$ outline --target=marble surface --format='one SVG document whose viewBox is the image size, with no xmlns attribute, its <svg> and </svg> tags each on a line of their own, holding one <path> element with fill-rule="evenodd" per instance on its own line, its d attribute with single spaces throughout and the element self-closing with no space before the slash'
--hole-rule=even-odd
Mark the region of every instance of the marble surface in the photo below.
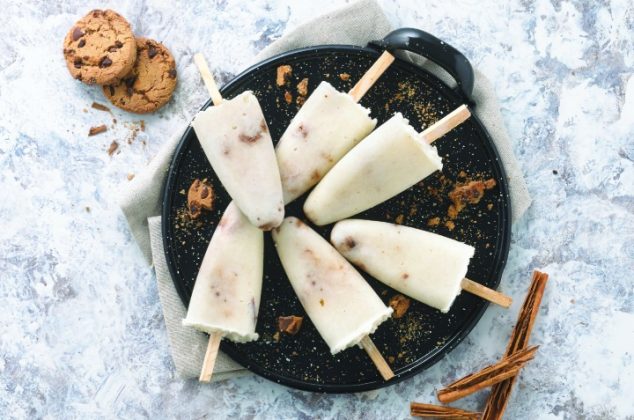
<svg viewBox="0 0 634 420">
<path fill-rule="evenodd" d="M 55 2 L 1 2 L 0 27 L 0 366 L 0 417 L 5 418 L 312 418 L 407 418 L 410 401 L 433 402 L 437 387 L 496 359 L 503 351 L 534 267 L 552 275 L 531 342 L 542 345 L 537 358 L 523 373 L 509 406 L 507 418 L 572 419 L 634 418 L 634 284 L 634 7 L 631 0 L 572 1 L 380 1 L 394 26 L 412 25 L 428 30 L 462 50 L 475 65 L 494 81 L 504 118 L 535 203 L 514 227 L 510 255 L 501 288 L 516 299 L 509 311 L 491 307 L 467 339 L 437 365 L 415 377 L 385 389 L 353 395 L 324 395 L 292 390 L 254 376 L 204 386 L 175 377 L 152 270 L 144 263 L 117 205 L 117 192 L 129 173 L 141 171 L 171 131 L 183 129 L 206 98 L 191 57 L 200 50 L 216 64 L 221 84 L 240 72 L 261 48 L 312 16 L 340 5 L 338 1 L 298 2 L 280 0 L 237 2 L 220 0 L 210 3 L 161 1 Z M 105 134 L 87 138 L 89 126 L 111 122 L 110 115 L 89 108 L 93 100 L 105 102 L 100 90 L 72 81 L 62 60 L 61 45 L 65 32 L 80 15 L 96 5 L 114 8 L 130 19 L 136 33 L 163 41 L 175 53 L 180 79 L 173 101 L 158 113 L 144 118 L 146 130 L 132 138 L 140 117 L 115 111 L 116 125 Z M 474 410 L 482 405 L 486 392 L 462 401 L 461 406 Z M 105 151 L 113 140 L 120 142 L 120 152 L 111 157 Z"/>
</svg>

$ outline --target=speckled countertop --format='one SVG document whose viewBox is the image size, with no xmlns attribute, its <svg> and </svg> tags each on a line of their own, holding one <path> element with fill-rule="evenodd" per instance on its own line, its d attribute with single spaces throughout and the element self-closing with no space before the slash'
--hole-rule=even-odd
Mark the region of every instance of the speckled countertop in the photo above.
<svg viewBox="0 0 634 420">
<path fill-rule="evenodd" d="M 61 57 L 61 42 L 69 26 L 97 2 L 3 2 L 0 28 L 0 418 L 164 418 L 246 417 L 269 418 L 407 418 L 410 401 L 433 402 L 437 387 L 488 363 L 503 352 L 533 268 L 540 268 L 552 275 L 532 340 L 542 346 L 537 358 L 523 373 L 507 412 L 510 419 L 634 418 L 634 282 L 634 6 L 630 0 L 573 1 L 381 1 L 394 26 L 420 26 L 456 46 L 495 83 L 504 118 L 535 202 L 514 228 L 510 255 L 501 288 L 516 299 L 510 311 L 490 307 L 476 328 L 462 344 L 434 367 L 393 387 L 354 395 L 324 395 L 292 390 L 252 375 L 208 386 L 180 379 L 174 374 L 152 269 L 145 264 L 117 204 L 117 188 L 149 161 L 165 139 L 165 134 L 183 129 L 206 98 L 190 56 L 199 50 L 219 64 L 221 84 L 240 72 L 259 50 L 298 24 L 323 11 L 337 7 L 337 1 L 299 2 L 275 0 L 240 2 L 105 2 L 98 6 L 114 8 L 130 19 L 136 33 L 163 41 L 175 55 L 181 81 L 171 104 L 145 120 L 146 130 L 135 135 L 141 118 L 115 111 L 116 126 L 105 134 L 87 138 L 89 126 L 111 122 L 110 115 L 89 108 L 93 100 L 104 102 L 101 92 L 70 79 Z M 487 396 L 483 392 L 463 401 L 464 408 L 477 408 Z M 105 152 L 113 140 L 120 142 L 120 151 L 111 157 Z"/>
</svg>

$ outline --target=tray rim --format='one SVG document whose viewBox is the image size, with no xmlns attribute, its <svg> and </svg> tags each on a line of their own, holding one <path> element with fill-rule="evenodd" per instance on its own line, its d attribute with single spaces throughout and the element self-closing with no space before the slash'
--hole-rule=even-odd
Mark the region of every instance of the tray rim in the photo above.
<svg viewBox="0 0 634 420">
<path fill-rule="evenodd" d="M 395 371 L 395 377 L 388 382 L 378 379 L 370 380 L 355 384 L 318 384 L 281 376 L 275 372 L 257 365 L 252 365 L 226 341 L 221 341 L 221 350 L 230 357 L 245 368 L 258 375 L 273 382 L 306 391 L 332 393 L 353 393 L 378 389 L 398 383 L 434 365 L 461 343 L 476 326 L 489 305 L 488 301 L 482 300 L 465 323 L 465 327 L 449 338 L 446 344 L 438 348 L 422 361 Z M 472 112 L 471 119 L 478 126 L 486 140 L 483 144 L 485 148 L 495 158 L 492 165 L 499 173 L 498 187 L 503 200 L 499 217 L 503 231 L 499 240 L 500 246 L 498 253 L 499 267 L 494 268 L 493 284 L 498 288 L 508 259 L 511 236 L 511 199 L 508 186 L 508 179 L 499 153 L 488 131 L 476 114 Z M 178 295 L 187 309 L 189 303 L 181 282 L 176 281 L 177 271 L 171 258 L 172 247 L 168 242 L 169 217 L 177 171 L 183 156 L 183 150 L 189 143 L 193 130 L 191 123 L 184 131 L 173 153 L 161 192 L 161 221 L 163 248 L 167 267 Z M 370 46 L 364 47 L 342 44 L 330 44 L 294 49 L 278 54 L 254 64 L 237 75 L 219 89 L 222 94 L 232 90 L 233 86 L 242 83 L 243 79 L 261 67 L 268 66 L 276 62 L 291 59 L 296 59 L 298 55 L 313 53 L 323 53 L 352 52 L 368 54 L 377 59 L 382 51 Z M 414 72 L 424 73 L 446 87 L 457 97 L 460 96 L 439 78 L 428 70 L 397 57 L 392 65 L 403 66 Z M 200 109 L 201 112 L 213 104 L 209 98 Z"/>
</svg>

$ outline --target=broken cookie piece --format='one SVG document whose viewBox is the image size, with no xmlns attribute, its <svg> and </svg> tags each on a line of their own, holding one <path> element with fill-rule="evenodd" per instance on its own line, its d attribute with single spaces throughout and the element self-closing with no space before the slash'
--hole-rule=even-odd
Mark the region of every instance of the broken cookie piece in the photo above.
<svg viewBox="0 0 634 420">
<path fill-rule="evenodd" d="M 276 81 L 277 86 L 284 86 L 289 79 L 292 74 L 292 67 L 289 65 L 282 65 L 277 68 L 277 72 Z"/>
<path fill-rule="evenodd" d="M 409 308 L 411 302 L 410 299 L 401 294 L 399 294 L 392 297 L 389 302 L 389 306 L 394 310 L 392 317 L 396 319 L 403 317 Z"/>
<path fill-rule="evenodd" d="M 301 327 L 303 321 L 303 317 L 299 316 L 292 315 L 290 316 L 282 316 L 278 317 L 278 330 L 283 333 L 289 334 L 290 335 L 294 335 L 298 333 Z"/>
<path fill-rule="evenodd" d="M 195 179 L 189 189 L 187 196 L 188 207 L 191 219 L 195 219 L 199 217 L 203 209 L 212 210 L 214 202 L 215 194 L 212 186 L 206 180 Z"/>
<path fill-rule="evenodd" d="M 453 204 L 449 207 L 447 215 L 448 215 L 450 219 L 455 219 L 462 210 L 469 204 L 475 204 L 479 203 L 483 196 L 485 191 L 494 188 L 496 184 L 495 180 L 492 178 L 487 180 L 477 180 L 471 181 L 465 184 L 458 184 L 448 195 Z"/>
</svg>

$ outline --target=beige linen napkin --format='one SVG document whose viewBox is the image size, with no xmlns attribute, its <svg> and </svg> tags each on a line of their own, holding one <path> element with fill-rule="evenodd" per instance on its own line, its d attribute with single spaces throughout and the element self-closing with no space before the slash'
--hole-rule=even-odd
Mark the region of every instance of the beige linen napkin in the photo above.
<svg viewBox="0 0 634 420">
<path fill-rule="evenodd" d="M 175 289 L 166 264 L 163 248 L 160 217 L 162 200 L 160 195 L 173 153 L 185 127 L 181 128 L 173 137 L 169 138 L 147 168 L 123 187 L 120 204 L 132 232 L 148 262 L 152 262 L 155 268 L 160 299 L 162 306 L 172 354 L 177 373 L 186 378 L 198 377 L 207 344 L 207 336 L 192 329 L 183 327 L 180 322 L 187 312 Z M 392 29 L 385 15 L 375 0 L 362 0 L 324 15 L 298 27 L 270 45 L 256 57 L 256 61 L 293 49 L 307 46 L 325 44 L 346 44 L 364 46 L 369 41 L 382 38 Z M 509 181 L 513 216 L 514 220 L 520 217 L 531 203 L 518 163 L 513 154 L 510 142 L 505 130 L 492 84 L 476 70 L 474 97 L 477 104 L 476 113 L 491 135 L 501 156 Z M 249 372 L 221 352 L 216 363 L 213 379 L 220 380 Z M 418 57 L 407 55 L 412 61 L 423 62 Z"/>
</svg>

